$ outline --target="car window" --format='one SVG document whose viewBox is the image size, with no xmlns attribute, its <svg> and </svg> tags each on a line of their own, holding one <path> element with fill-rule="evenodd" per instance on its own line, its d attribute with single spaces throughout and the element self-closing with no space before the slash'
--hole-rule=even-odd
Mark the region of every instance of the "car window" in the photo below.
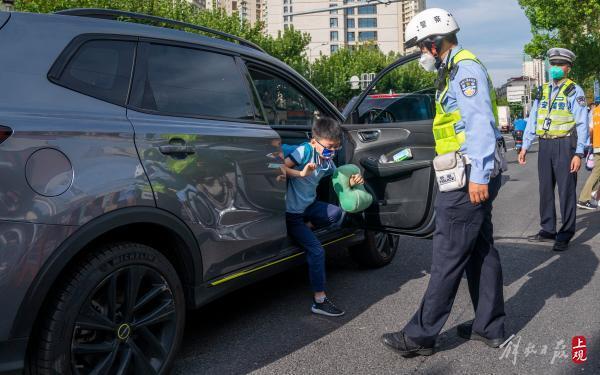
<svg viewBox="0 0 600 375">
<path fill-rule="evenodd" d="M 107 40 L 92 40 L 81 45 L 65 67 L 60 75 L 56 80 L 56 83 L 81 93 L 118 105 L 125 105 L 130 81 L 135 46 L 135 42 Z"/>
<path fill-rule="evenodd" d="M 288 82 L 278 77 L 250 68 L 249 71 L 264 109 L 267 120 L 270 125 L 304 125 L 311 126 L 318 110 L 315 104 Z"/>
<path fill-rule="evenodd" d="M 242 120 L 255 120 L 255 112 L 246 82 L 233 57 L 217 53 L 194 49 L 157 44 L 149 44 L 143 69 L 145 77 L 136 77 L 131 102 L 132 106 L 166 115 L 189 117 L 203 117 Z"/>
<path fill-rule="evenodd" d="M 410 72 L 416 67 L 403 65 L 392 70 L 378 80 L 373 88 L 358 106 L 358 115 L 359 123 L 368 124 L 375 124 L 396 123 L 426 120 L 432 120 L 435 114 L 435 90 L 432 86 L 434 77 L 424 77 L 421 73 L 418 79 Z"/>
</svg>

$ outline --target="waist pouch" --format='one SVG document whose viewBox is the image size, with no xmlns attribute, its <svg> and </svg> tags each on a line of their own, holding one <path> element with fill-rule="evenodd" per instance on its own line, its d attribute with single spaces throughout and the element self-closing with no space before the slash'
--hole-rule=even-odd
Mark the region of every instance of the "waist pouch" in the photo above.
<svg viewBox="0 0 600 375">
<path fill-rule="evenodd" d="M 494 156 L 494 168 L 491 174 L 491 178 L 497 177 L 500 173 L 508 171 L 508 164 L 505 155 L 506 151 L 506 147 L 503 139 L 500 139 L 496 145 Z"/>
<path fill-rule="evenodd" d="M 466 163 L 464 158 L 459 152 L 451 152 L 435 157 L 433 162 L 437 183 L 441 192 L 448 192 L 458 190 L 462 188 L 466 185 Z"/>
</svg>

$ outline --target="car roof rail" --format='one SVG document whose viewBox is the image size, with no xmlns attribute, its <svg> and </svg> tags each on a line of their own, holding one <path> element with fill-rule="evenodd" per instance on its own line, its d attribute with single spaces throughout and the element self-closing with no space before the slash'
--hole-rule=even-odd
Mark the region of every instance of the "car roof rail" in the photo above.
<svg viewBox="0 0 600 375">
<path fill-rule="evenodd" d="M 162 17 L 133 12 L 112 9 L 90 8 L 75 8 L 73 9 L 68 9 L 55 12 L 54 14 L 106 19 L 116 20 L 120 17 L 124 17 L 138 20 L 149 21 L 156 23 L 162 23 L 175 26 L 192 29 L 230 39 L 236 41 L 240 44 L 266 53 L 263 49 L 256 44 L 240 37 L 204 26 L 194 24 Z"/>
</svg>

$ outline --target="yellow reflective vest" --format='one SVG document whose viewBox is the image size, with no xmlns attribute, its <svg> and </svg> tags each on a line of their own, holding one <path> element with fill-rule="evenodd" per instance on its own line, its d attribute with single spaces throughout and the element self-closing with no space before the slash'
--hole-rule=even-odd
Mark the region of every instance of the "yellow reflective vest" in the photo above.
<svg viewBox="0 0 600 375">
<path fill-rule="evenodd" d="M 461 119 L 460 109 L 450 112 L 446 112 L 442 104 L 450 87 L 451 74 L 447 74 L 446 80 L 444 89 L 436 94 L 436 114 L 433 124 L 433 132 L 436 145 L 436 153 L 440 155 L 460 150 L 461 146 L 466 140 L 465 131 L 456 132 L 455 126 Z M 462 61 L 471 60 L 481 65 L 485 69 L 483 65 L 474 54 L 467 50 L 462 49 L 451 60 L 447 68 L 448 72 L 452 72 L 456 65 Z M 496 97 L 492 82 L 487 72 L 488 82 L 494 116 L 497 124 L 498 120 Z"/>
<path fill-rule="evenodd" d="M 575 126 L 576 122 L 573 114 L 568 107 L 568 96 L 570 90 L 574 95 L 575 89 L 575 83 L 567 78 L 555 98 L 551 97 L 551 86 L 547 83 L 542 86 L 542 96 L 538 104 L 536 133 L 538 136 L 563 137 L 569 135 Z M 547 117 L 551 120 L 550 126 L 548 130 L 542 129 Z"/>
</svg>

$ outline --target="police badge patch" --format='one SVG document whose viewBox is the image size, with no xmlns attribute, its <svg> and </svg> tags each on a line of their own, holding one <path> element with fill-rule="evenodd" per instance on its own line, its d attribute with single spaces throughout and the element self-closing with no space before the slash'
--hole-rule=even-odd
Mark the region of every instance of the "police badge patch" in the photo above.
<svg viewBox="0 0 600 375">
<path fill-rule="evenodd" d="M 578 103 L 578 104 L 583 107 L 587 106 L 586 98 L 584 96 L 580 96 L 576 99 Z"/>
<path fill-rule="evenodd" d="M 472 97 L 477 94 L 477 80 L 474 78 L 467 78 L 460 81 L 460 86 L 463 93 L 466 97 Z"/>
</svg>

